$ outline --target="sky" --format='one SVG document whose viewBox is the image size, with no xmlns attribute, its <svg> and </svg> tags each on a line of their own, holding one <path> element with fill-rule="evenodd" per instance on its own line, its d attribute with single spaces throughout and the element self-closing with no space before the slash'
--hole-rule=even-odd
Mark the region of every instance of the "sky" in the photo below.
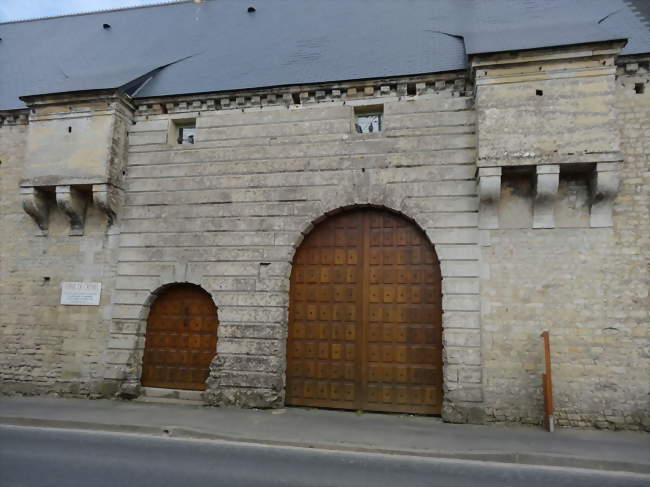
<svg viewBox="0 0 650 487">
<path fill-rule="evenodd" d="M 164 0 L 0 0 L 0 22 L 66 14 L 133 6 L 160 3 Z"/>
</svg>

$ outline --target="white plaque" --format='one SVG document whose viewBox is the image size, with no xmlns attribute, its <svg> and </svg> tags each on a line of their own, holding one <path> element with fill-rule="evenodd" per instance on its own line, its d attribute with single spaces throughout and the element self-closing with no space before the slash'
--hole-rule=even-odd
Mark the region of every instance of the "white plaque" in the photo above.
<svg viewBox="0 0 650 487">
<path fill-rule="evenodd" d="M 61 300 L 60 304 L 67 305 L 71 305 L 94 306 L 99 305 L 101 290 L 101 283 L 95 282 L 62 282 Z"/>
</svg>

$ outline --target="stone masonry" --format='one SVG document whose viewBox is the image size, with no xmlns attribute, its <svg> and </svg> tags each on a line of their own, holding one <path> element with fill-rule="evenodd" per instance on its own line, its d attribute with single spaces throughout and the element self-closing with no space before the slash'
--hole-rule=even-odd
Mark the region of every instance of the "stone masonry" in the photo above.
<svg viewBox="0 0 650 487">
<path fill-rule="evenodd" d="M 9 122 L 6 118 L 0 130 L 1 212 L 2 217 L 0 278 L 0 392 L 51 393 L 103 395 L 111 392 L 104 389 L 104 359 L 111 320 L 111 292 L 114 279 L 117 239 L 114 229 L 109 229 L 105 213 L 91 205 L 86 212 L 84 236 L 70 237 L 70 222 L 56 204 L 54 191 L 46 193 L 45 205 L 48 210 L 48 236 L 44 237 L 42 232 L 23 209 L 19 187 L 23 174 L 25 144 L 27 139 L 27 119 Z M 99 281 L 104 288 L 99 307 L 65 307 L 59 305 L 61 281 Z"/>
<path fill-rule="evenodd" d="M 475 119 L 470 98 L 451 88 L 435 91 L 435 80 L 423 80 L 418 84 L 419 96 L 398 96 L 399 85 L 344 87 L 342 97 L 319 102 L 320 91 L 300 93 L 301 104 L 281 104 L 241 108 L 220 101 L 221 110 L 190 111 L 193 102 L 176 107 L 175 113 L 139 115 L 130 131 L 130 147 L 126 205 L 123 214 L 108 370 L 111 378 L 126 378 L 125 387 L 137 387 L 148 305 L 159 288 L 173 281 L 199 284 L 212 295 L 220 313 L 218 357 L 214 363 L 208 396 L 211 403 L 246 406 L 281 406 L 283 401 L 288 289 L 293 253 L 314 222 L 342 208 L 371 205 L 401 212 L 421 226 L 434 244 L 442 266 L 444 293 L 444 337 L 446 361 L 446 415 L 465 421 L 482 403 L 478 316 L 477 203 L 475 179 Z M 354 106 L 383 104 L 385 128 L 380 134 L 358 134 L 353 131 Z M 168 144 L 170 118 L 197 120 L 197 142 L 191 149 Z"/>
<path fill-rule="evenodd" d="M 472 57 L 470 72 L 134 100 L 107 92 L 30 98 L 30 110 L 0 113 L 0 211 L 2 216 L 0 284 L 0 392 L 135 397 L 141 393 L 140 376 L 149 306 L 167 285 L 188 282 L 205 288 L 218 308 L 219 338 L 204 398 L 209 404 L 246 407 L 281 407 L 284 403 L 288 295 L 293 254 L 315 223 L 343 209 L 369 205 L 401 213 L 424 229 L 440 260 L 443 280 L 444 420 L 455 422 L 542 422 L 542 331 L 550 331 L 556 412 L 560 425 L 650 429 L 649 279 L 650 229 L 649 58 L 619 58 L 620 41 L 598 44 Z M 63 281 L 102 282 L 101 306 L 59 306 L 60 286 Z M 383 131 L 364 134 L 355 132 L 355 110 L 383 111 Z M 176 144 L 175 125 L 194 120 L 197 134 L 194 145 Z"/>
<path fill-rule="evenodd" d="M 595 55 L 558 66 L 556 57 L 550 70 L 544 58 L 523 67 L 535 72 L 535 78 L 503 86 L 485 100 L 489 107 L 479 117 L 479 134 L 482 130 L 481 117 L 491 118 L 490 110 L 516 111 L 517 119 L 498 120 L 494 127 L 504 132 L 492 132 L 487 119 L 482 137 L 487 138 L 486 153 L 496 146 L 493 138 L 508 139 L 509 152 L 499 160 L 500 191 L 486 203 L 489 216 L 481 236 L 481 316 L 486 414 L 489 421 L 539 423 L 542 406 L 541 378 L 543 358 L 540 333 L 550 330 L 556 415 L 560 425 L 645 429 L 650 427 L 649 404 L 650 382 L 648 274 L 650 226 L 648 118 L 649 96 L 639 86 L 648 84 L 648 64 L 619 59 L 617 68 L 611 57 Z M 615 177 L 610 194 L 598 187 L 600 175 Z M 546 212 L 546 223 L 539 225 L 541 212 Z M 574 71 L 574 81 L 567 81 L 567 71 Z M 535 173 L 530 164 L 539 164 Z M 598 65 L 601 73 L 592 71 Z"/>
</svg>

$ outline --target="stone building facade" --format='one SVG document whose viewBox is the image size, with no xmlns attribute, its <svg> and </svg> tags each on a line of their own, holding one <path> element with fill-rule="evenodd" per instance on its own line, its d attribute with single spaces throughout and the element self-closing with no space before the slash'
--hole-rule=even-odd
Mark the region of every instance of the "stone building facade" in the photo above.
<svg viewBox="0 0 650 487">
<path fill-rule="evenodd" d="M 160 295 L 180 283 L 190 283 L 207 292 L 218 310 L 218 339 L 202 398 L 209 404 L 248 407 L 283 407 L 286 397 L 288 345 L 295 256 L 303 241 L 322 224 L 353 210 L 370 209 L 399 217 L 422 233 L 435 251 L 440 271 L 442 418 L 452 422 L 541 422 L 544 357 L 540 333 L 550 331 L 556 413 L 560 425 L 634 429 L 650 429 L 649 269 L 650 245 L 650 73 L 650 54 L 620 55 L 625 41 L 612 40 L 469 56 L 468 69 L 418 75 L 140 98 L 118 90 L 86 90 L 23 97 L 26 107 L 0 113 L 0 157 L 2 229 L 0 387 L 3 393 L 138 397 L 142 392 L 142 374 L 150 310 Z M 62 282 L 101 282 L 99 306 L 60 305 Z M 358 116 L 381 114 L 381 130 L 358 134 Z M 178 128 L 194 126 L 193 144 L 178 144 Z"/>
</svg>

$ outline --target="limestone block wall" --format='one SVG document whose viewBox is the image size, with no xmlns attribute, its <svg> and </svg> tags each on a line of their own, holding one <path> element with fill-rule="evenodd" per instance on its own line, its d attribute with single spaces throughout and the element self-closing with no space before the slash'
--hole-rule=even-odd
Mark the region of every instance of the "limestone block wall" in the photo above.
<svg viewBox="0 0 650 487">
<path fill-rule="evenodd" d="M 532 193 L 513 179 L 503 183 L 499 205 L 499 229 L 483 230 L 481 287 L 485 402 L 489 420 L 540 423 L 542 415 L 542 394 L 543 352 L 540 332 L 550 330 L 556 414 L 560 425 L 591 426 L 602 428 L 650 429 L 650 325 L 649 277 L 650 241 L 650 95 L 638 86 L 648 84 L 647 60 L 631 73 L 626 73 L 624 66 L 619 67 L 613 102 L 624 160 L 620 167 L 620 189 L 614 201 L 612 228 L 588 228 L 589 209 L 588 184 L 561 172 L 555 211 L 556 228 L 532 229 Z"/>
<path fill-rule="evenodd" d="M 48 232 L 40 231 L 23 207 L 20 190 L 25 174 L 29 117 L 0 117 L 0 392 L 138 395 L 148 308 L 162 288 L 178 281 L 198 284 L 210 293 L 219 310 L 219 340 L 205 398 L 212 404 L 279 408 L 284 402 L 288 294 L 291 263 L 297 247 L 316 222 L 341 209 L 370 205 L 400 212 L 424 229 L 438 253 L 443 277 L 444 419 L 461 422 L 503 421 L 539 423 L 542 417 L 541 375 L 543 370 L 541 331 L 550 330 L 556 414 L 560 425 L 639 429 L 650 428 L 649 276 L 650 242 L 650 96 L 647 58 L 616 60 L 614 49 L 543 53 L 542 58 L 506 59 L 507 70 L 496 56 L 474 66 L 478 87 L 475 99 L 467 94 L 464 73 L 219 95 L 139 100 L 132 124 L 128 110 L 111 125 L 113 136 L 106 136 L 110 185 L 77 188 L 89 201 L 82 235 L 71 235 L 68 218 L 57 205 L 55 182 L 42 182 L 30 203 L 46 202 L 35 213 L 47 216 Z M 102 299 L 99 307 L 60 306 L 60 286 L 63 281 L 102 282 Z M 355 109 L 383 110 L 383 131 L 361 135 L 354 130 Z M 195 145 L 177 145 L 174 122 L 197 121 Z M 124 163 L 126 124 L 128 128 L 128 164 Z M 124 187 L 124 206 L 117 203 Z"/>
<path fill-rule="evenodd" d="M 615 57 L 621 46 L 617 43 L 598 44 L 475 56 L 472 60 L 476 86 L 476 101 L 478 117 L 478 166 L 483 167 L 512 165 L 553 164 L 616 161 L 620 160 L 614 99 L 615 71 Z"/>
<path fill-rule="evenodd" d="M 104 355 L 106 350 L 111 313 L 110 301 L 115 272 L 116 226 L 108 230 L 106 213 L 91 205 L 87 210 L 84 236 L 69 236 L 70 223 L 56 204 L 54 191 L 47 193 L 47 205 L 49 213 L 49 235 L 44 237 L 22 206 L 19 184 L 24 174 L 27 117 L 18 124 L 4 122 L 0 129 L 0 220 L 2 224 L 0 235 L 0 393 L 27 393 L 100 394 L 111 393 L 104 386 Z M 59 303 L 62 281 L 102 282 L 101 306 L 63 306 Z"/>
<path fill-rule="evenodd" d="M 232 97 L 217 102 L 210 100 L 155 102 L 143 106 L 130 130 L 130 146 L 111 340 L 109 376 L 122 382 L 123 391 L 137 393 L 148 307 L 160 287 L 175 281 L 199 284 L 213 296 L 220 317 L 218 356 L 212 367 L 208 396 L 211 403 L 263 407 L 283 405 L 288 290 L 292 259 L 296 248 L 315 222 L 338 209 L 360 205 L 375 205 L 401 212 L 421 226 L 433 243 L 442 265 L 445 361 L 445 417 L 459 421 L 481 421 L 482 387 L 479 320 L 475 119 L 471 98 L 451 90 L 436 92 L 428 86 L 445 87 L 445 82 L 419 82 L 413 95 L 407 94 L 407 87 L 357 88 L 302 93 L 298 96 Z M 384 131 L 359 135 L 354 129 L 354 105 L 384 105 Z M 169 138 L 170 120 L 196 118 L 197 132 L 195 145 L 178 145 Z M 164 106 L 166 114 L 146 109 Z"/>
</svg>

